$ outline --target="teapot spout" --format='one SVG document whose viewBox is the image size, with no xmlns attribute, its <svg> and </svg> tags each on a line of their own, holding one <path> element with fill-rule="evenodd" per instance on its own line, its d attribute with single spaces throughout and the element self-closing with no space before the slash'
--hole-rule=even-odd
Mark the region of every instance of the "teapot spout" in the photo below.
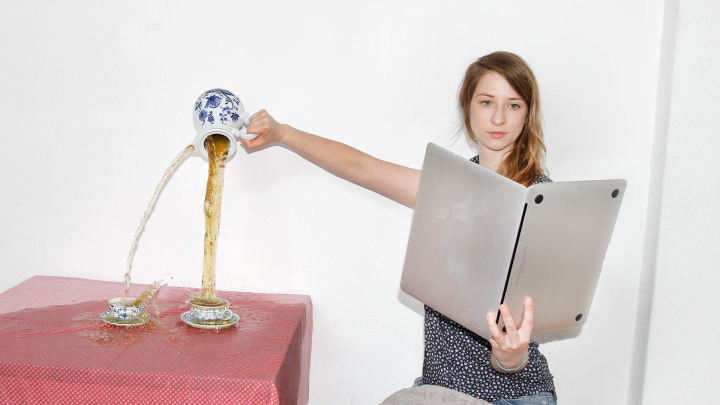
<svg viewBox="0 0 720 405">
<path fill-rule="evenodd" d="M 195 139 L 191 143 L 194 149 L 190 156 L 198 156 L 207 162 L 209 159 L 207 151 L 204 145 L 206 139 L 212 135 L 221 135 L 226 137 L 229 141 L 230 145 L 226 162 L 231 160 L 235 156 L 237 149 L 237 142 L 236 137 L 226 131 L 215 129 L 214 131 L 205 133 L 198 133 Z"/>
</svg>

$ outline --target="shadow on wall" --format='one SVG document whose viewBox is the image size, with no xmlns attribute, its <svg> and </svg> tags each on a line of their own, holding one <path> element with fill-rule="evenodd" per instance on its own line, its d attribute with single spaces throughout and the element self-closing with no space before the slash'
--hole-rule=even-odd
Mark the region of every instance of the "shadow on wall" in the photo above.
<svg viewBox="0 0 720 405">
<path fill-rule="evenodd" d="M 399 302 L 419 315 L 424 317 L 424 307 L 423 303 L 405 293 L 398 287 L 398 298 Z"/>
</svg>

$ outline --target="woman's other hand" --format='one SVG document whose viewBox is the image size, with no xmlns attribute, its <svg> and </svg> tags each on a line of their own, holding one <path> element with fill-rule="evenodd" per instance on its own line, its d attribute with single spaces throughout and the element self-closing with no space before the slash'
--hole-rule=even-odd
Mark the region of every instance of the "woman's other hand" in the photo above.
<svg viewBox="0 0 720 405">
<path fill-rule="evenodd" d="M 491 364 L 496 371 L 503 373 L 512 373 L 521 371 L 526 366 L 528 359 L 528 347 L 533 327 L 533 302 L 529 296 L 524 303 L 524 313 L 523 320 L 519 329 L 515 325 L 512 315 L 507 305 L 503 304 L 499 307 L 505 326 L 506 333 L 502 333 L 494 319 L 492 312 L 487 314 L 487 322 L 493 338 L 488 341 L 492 344 L 491 360 Z"/>
<path fill-rule="evenodd" d="M 248 149 L 251 149 L 271 143 L 276 142 L 282 142 L 286 130 L 286 126 L 277 122 L 277 121 L 264 110 L 261 110 L 250 117 L 250 122 L 247 128 L 247 134 L 259 134 L 256 138 L 251 140 L 241 139 L 242 144 Z"/>
</svg>

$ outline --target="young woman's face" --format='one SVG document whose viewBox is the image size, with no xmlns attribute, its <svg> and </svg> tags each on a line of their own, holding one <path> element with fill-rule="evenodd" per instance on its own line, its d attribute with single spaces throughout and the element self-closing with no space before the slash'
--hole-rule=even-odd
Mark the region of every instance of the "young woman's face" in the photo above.
<svg viewBox="0 0 720 405">
<path fill-rule="evenodd" d="M 479 153 L 507 153 L 522 131 L 528 112 L 528 107 L 526 103 L 501 74 L 494 72 L 488 72 L 481 77 L 475 89 L 470 107 L 470 121 L 471 129 L 478 142 Z"/>
</svg>

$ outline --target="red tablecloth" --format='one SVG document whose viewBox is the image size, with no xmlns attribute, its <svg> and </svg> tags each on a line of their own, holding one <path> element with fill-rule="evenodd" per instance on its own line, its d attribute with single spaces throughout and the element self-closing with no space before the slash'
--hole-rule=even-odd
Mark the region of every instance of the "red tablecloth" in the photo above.
<svg viewBox="0 0 720 405">
<path fill-rule="evenodd" d="M 310 296 L 232 292 L 218 292 L 217 296 L 227 299 L 233 312 L 239 314 L 241 320 L 234 326 L 220 331 L 191 328 L 180 320 L 180 314 L 189 308 L 185 302 L 196 289 L 169 287 L 162 287 L 157 298 L 162 324 L 151 327 L 124 328 L 105 324 L 98 318 L 101 313 L 108 310 L 107 300 L 124 294 L 124 284 L 65 277 L 36 276 L 0 294 L 0 401 L 4 404 L 40 403 L 45 404 L 127 404 L 149 403 L 168 404 L 213 403 L 306 405 L 308 397 L 312 320 Z M 148 286 L 132 285 L 131 296 L 138 296 Z"/>
</svg>

